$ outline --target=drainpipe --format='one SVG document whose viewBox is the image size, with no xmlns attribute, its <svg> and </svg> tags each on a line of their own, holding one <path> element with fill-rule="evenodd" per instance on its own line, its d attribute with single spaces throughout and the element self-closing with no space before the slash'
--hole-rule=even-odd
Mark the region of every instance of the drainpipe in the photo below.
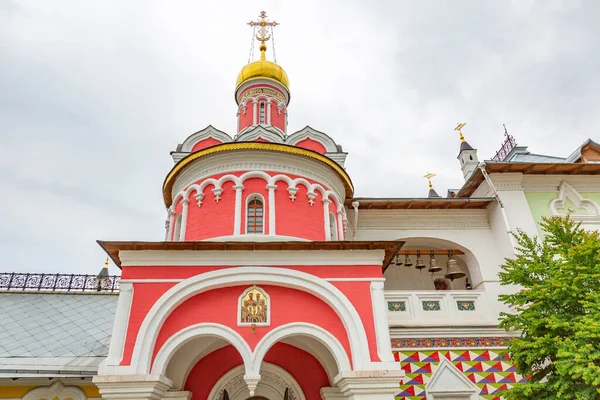
<svg viewBox="0 0 600 400">
<path fill-rule="evenodd" d="M 355 242 L 356 238 L 358 222 L 358 212 L 359 202 L 357 201 L 352 202 L 352 204 L 354 211 L 353 232 L 353 238 L 352 238 Z"/>
<path fill-rule="evenodd" d="M 485 168 L 486 164 L 481 162 L 478 166 L 482 173 L 485 179 L 493 193 L 494 198 L 498 202 L 503 218 L 506 229 L 509 236 L 510 242 L 514 252 L 517 244 L 512 231 L 510 227 L 506 211 L 497 191 L 490 177 Z"/>
</svg>

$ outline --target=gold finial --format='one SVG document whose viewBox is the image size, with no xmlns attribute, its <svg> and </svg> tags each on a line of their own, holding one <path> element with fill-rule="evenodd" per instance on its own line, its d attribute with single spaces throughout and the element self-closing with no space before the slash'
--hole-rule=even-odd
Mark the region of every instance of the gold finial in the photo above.
<svg viewBox="0 0 600 400">
<path fill-rule="evenodd" d="M 267 47 L 265 42 L 269 40 L 271 37 L 272 28 L 278 25 L 278 23 L 274 21 L 269 21 L 265 11 L 261 11 L 257 21 L 251 21 L 247 24 L 254 28 L 256 32 L 256 39 L 262 43 L 259 48 L 261 52 L 260 60 L 262 61 L 266 60 L 266 53 Z M 270 27 L 271 33 L 269 30 Z"/>
<path fill-rule="evenodd" d="M 431 183 L 431 178 L 435 177 L 437 175 L 434 173 L 426 173 L 428 174 L 424 175 L 424 178 L 428 179 L 428 181 L 429 189 L 432 190 L 433 188 L 432 181 Z"/>
<path fill-rule="evenodd" d="M 107 257 L 104 264 L 103 268 L 106 269 L 108 269 L 109 262 L 109 258 Z"/>
<path fill-rule="evenodd" d="M 460 136 L 460 138 L 461 142 L 465 142 L 465 139 L 462 133 L 462 128 L 466 125 L 466 121 L 465 123 L 457 123 L 457 127 L 453 129 L 459 132 Z"/>
</svg>

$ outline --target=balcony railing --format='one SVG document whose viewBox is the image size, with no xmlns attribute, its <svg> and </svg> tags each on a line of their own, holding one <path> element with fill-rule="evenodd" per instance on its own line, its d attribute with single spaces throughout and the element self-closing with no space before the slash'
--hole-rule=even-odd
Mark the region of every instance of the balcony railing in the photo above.
<svg viewBox="0 0 600 400">
<path fill-rule="evenodd" d="M 119 276 L 105 276 L 74 274 L 44 274 L 22 273 L 0 273 L 0 290 L 17 291 L 32 291 L 81 292 L 118 292 L 119 288 Z"/>
<path fill-rule="evenodd" d="M 430 326 L 451 325 L 455 326 L 466 325 L 488 325 L 496 323 L 496 317 L 490 308 L 487 294 L 483 292 L 471 291 L 384 291 L 388 309 L 388 320 L 390 326 Z"/>
</svg>

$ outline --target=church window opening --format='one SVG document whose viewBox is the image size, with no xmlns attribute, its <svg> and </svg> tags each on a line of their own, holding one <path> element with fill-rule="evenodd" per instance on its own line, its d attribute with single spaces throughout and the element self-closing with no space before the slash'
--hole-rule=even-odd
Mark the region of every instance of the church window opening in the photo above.
<svg viewBox="0 0 600 400">
<path fill-rule="evenodd" d="M 264 124 L 265 122 L 265 104 L 266 103 L 262 102 L 260 104 L 259 122 L 260 124 Z"/>
<path fill-rule="evenodd" d="M 246 234 L 262 234 L 264 230 L 264 210 L 263 203 L 258 195 L 254 195 L 249 198 L 247 209 L 247 217 Z"/>
<path fill-rule="evenodd" d="M 180 241 L 182 240 L 181 233 L 182 217 L 182 214 L 179 214 L 176 219 L 175 226 L 174 230 L 173 241 Z"/>
<path fill-rule="evenodd" d="M 338 236 L 336 220 L 335 215 L 332 213 L 329 214 L 330 234 L 330 240 L 334 241 L 338 241 Z"/>
</svg>

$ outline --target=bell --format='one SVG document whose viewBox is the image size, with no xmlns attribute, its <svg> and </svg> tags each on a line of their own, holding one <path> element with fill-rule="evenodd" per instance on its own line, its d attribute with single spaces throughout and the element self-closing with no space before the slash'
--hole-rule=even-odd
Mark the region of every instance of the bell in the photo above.
<svg viewBox="0 0 600 400">
<path fill-rule="evenodd" d="M 421 270 L 425 268 L 426 266 L 423 259 L 419 253 L 417 256 L 416 263 L 415 269 Z"/>
<path fill-rule="evenodd" d="M 396 256 L 395 260 L 395 264 L 398 266 L 404 265 L 403 264 L 403 263 L 401 259 L 401 255 L 399 252 Z"/>
<path fill-rule="evenodd" d="M 450 257 L 447 262 L 447 271 L 445 275 L 445 278 L 450 279 L 452 282 L 454 279 L 458 279 L 463 277 L 467 275 L 462 271 L 462 270 L 455 259 L 451 256 Z"/>
<path fill-rule="evenodd" d="M 433 274 L 442 270 L 442 269 L 441 265 L 440 267 L 434 255 L 431 255 L 430 258 L 430 267 L 428 271 L 428 272 Z"/>
<path fill-rule="evenodd" d="M 408 254 L 406 254 L 404 264 L 407 267 L 411 267 L 413 265 L 410 259 Z"/>
</svg>

